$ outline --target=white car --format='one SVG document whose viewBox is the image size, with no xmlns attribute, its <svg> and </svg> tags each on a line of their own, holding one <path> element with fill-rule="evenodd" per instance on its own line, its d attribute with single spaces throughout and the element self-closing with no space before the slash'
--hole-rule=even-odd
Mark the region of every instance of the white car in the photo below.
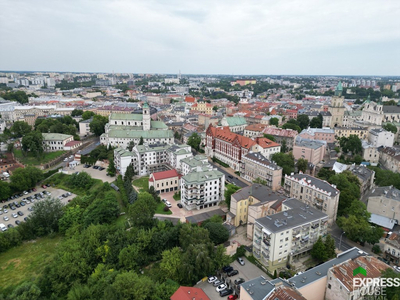
<svg viewBox="0 0 400 300">
<path fill-rule="evenodd" d="M 208 278 L 208 283 L 212 283 L 216 281 L 217 279 L 217 277 L 216 276 L 212 276 Z"/>
<path fill-rule="evenodd" d="M 217 293 L 218 292 L 219 292 L 226 289 L 227 287 L 227 285 L 226 284 L 222 284 L 220 285 L 216 288 Z"/>
<path fill-rule="evenodd" d="M 27 191 L 23 191 L 23 194 L 26 195 L 29 193 Z"/>
<path fill-rule="evenodd" d="M 393 266 L 394 269 L 398 272 L 400 272 L 400 267 L 398 266 Z"/>
<path fill-rule="evenodd" d="M 3 217 L 4 221 L 8 221 L 10 219 L 6 216 Z"/>
<path fill-rule="evenodd" d="M 165 201 L 165 205 L 169 208 L 173 207 L 172 206 L 170 202 L 169 201 Z"/>
<path fill-rule="evenodd" d="M 12 216 L 13 218 L 17 218 L 19 216 L 15 213 L 13 213 Z"/>
</svg>

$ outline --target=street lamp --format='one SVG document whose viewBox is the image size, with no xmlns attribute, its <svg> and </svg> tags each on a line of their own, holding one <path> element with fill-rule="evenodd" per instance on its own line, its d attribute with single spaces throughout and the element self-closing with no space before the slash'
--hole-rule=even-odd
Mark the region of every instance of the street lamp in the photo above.
<svg viewBox="0 0 400 300">
<path fill-rule="evenodd" d="M 340 236 L 339 246 L 339 250 L 341 250 L 342 237 L 344 233 L 345 235 L 345 232 L 343 232 Z"/>
</svg>

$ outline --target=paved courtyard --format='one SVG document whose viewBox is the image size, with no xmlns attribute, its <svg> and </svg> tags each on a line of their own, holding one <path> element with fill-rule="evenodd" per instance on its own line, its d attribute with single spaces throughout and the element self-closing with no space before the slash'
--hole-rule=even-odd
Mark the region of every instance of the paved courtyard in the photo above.
<svg viewBox="0 0 400 300">
<path fill-rule="evenodd" d="M 93 167 L 92 166 L 88 168 L 84 168 L 84 165 L 79 165 L 73 168 L 67 167 L 63 169 L 69 172 L 68 173 L 68 174 L 72 174 L 76 172 L 83 172 L 81 171 L 88 173 L 93 178 L 102 180 L 104 182 L 108 182 L 110 183 L 116 180 L 116 176 L 112 177 L 105 175 L 107 174 L 107 170 L 108 164 L 105 164 L 99 161 L 96 165 L 100 166 L 105 168 L 105 169 L 101 171 L 97 169 L 93 169 Z"/>
</svg>

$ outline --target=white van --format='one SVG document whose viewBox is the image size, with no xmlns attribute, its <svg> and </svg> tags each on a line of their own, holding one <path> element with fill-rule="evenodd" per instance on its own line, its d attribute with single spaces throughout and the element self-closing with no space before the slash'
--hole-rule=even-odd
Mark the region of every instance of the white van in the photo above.
<svg viewBox="0 0 400 300">
<path fill-rule="evenodd" d="M 2 232 L 7 231 L 7 227 L 2 223 L 1 222 L 0 226 L 1 231 L 4 231 Z"/>
</svg>

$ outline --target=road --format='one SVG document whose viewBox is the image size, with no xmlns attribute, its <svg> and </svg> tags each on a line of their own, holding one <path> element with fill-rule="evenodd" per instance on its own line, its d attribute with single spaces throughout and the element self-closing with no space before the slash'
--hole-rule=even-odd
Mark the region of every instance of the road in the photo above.
<svg viewBox="0 0 400 300">
<path fill-rule="evenodd" d="M 208 162 L 215 167 L 221 172 L 224 174 L 225 174 L 226 180 L 242 188 L 245 187 L 246 187 L 250 184 L 247 184 L 241 180 L 240 180 L 238 175 L 235 174 L 233 175 L 217 164 L 210 161 Z"/>
<path fill-rule="evenodd" d="M 347 243 L 347 239 L 346 234 L 341 235 L 343 232 L 335 223 L 330 230 L 330 232 L 329 232 L 334 239 L 336 248 L 340 250 L 341 251 L 345 251 L 352 248 L 354 247 L 352 246 Z M 364 249 L 359 245 L 356 246 L 361 249 L 367 251 Z M 342 235 L 342 238 L 340 243 L 340 237 Z M 340 249 L 339 247 L 340 245 Z"/>
</svg>

